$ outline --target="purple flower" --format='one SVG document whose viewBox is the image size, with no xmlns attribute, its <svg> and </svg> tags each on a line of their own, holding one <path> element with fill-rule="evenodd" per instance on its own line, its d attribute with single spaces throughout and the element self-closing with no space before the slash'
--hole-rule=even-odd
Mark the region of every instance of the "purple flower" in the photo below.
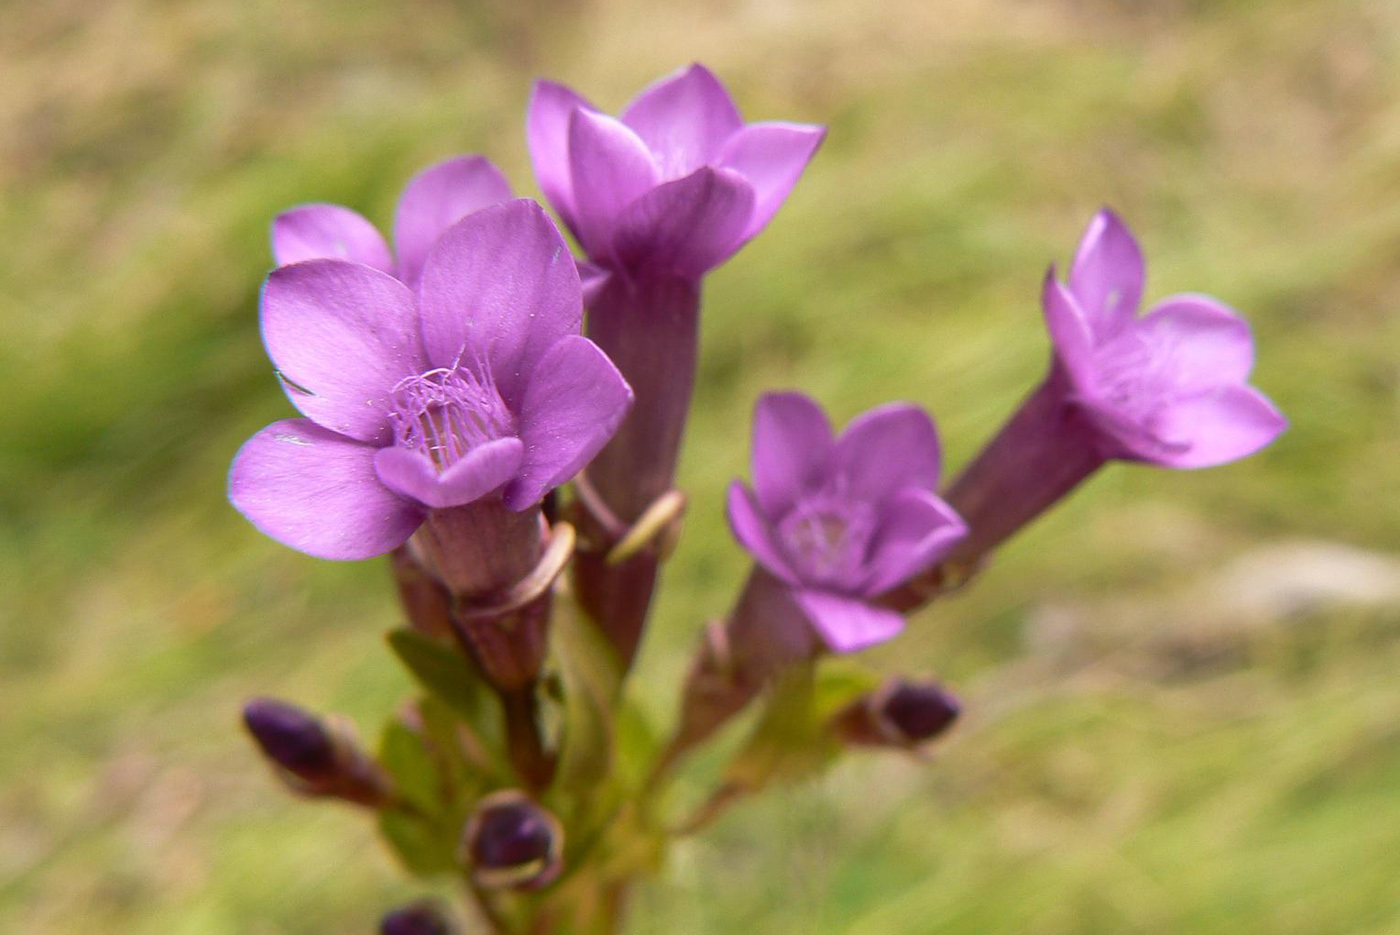
<svg viewBox="0 0 1400 935">
<path fill-rule="evenodd" d="M 352 209 L 333 204 L 315 203 L 298 206 L 279 214 L 272 224 L 272 251 L 278 267 L 316 258 L 349 260 L 379 269 L 414 287 L 433 244 L 447 228 L 470 213 L 512 199 L 510 185 L 489 160 L 480 156 L 461 156 L 432 165 L 410 180 L 399 199 L 393 230 L 397 260 L 374 225 Z"/>
<path fill-rule="evenodd" d="M 939 483 L 941 453 L 934 424 L 922 410 L 907 404 L 883 405 L 856 418 L 837 439 L 818 405 L 799 393 L 765 395 L 756 406 L 753 448 L 753 491 L 736 481 L 729 491 L 729 520 L 737 538 L 767 572 L 787 585 L 797 606 L 831 649 L 847 653 L 891 638 L 903 628 L 902 615 L 877 605 L 873 599 L 938 562 L 967 531 L 960 517 L 934 493 Z"/>
<path fill-rule="evenodd" d="M 1066 286 L 1055 279 L 1053 267 L 1044 284 L 1043 306 L 1058 361 L 1072 389 L 1068 391 L 1102 433 L 1106 455 L 1176 468 L 1196 468 L 1221 464 L 1250 455 L 1274 440 L 1287 422 L 1267 398 L 1247 382 L 1255 358 L 1249 326 L 1240 316 L 1208 296 L 1183 294 L 1165 298 L 1140 318 L 1137 314 L 1145 277 L 1144 259 L 1135 238 L 1117 216 L 1105 208 L 1092 220 L 1079 245 Z"/>
<path fill-rule="evenodd" d="M 307 418 L 278 421 L 253 436 L 236 456 L 229 478 L 230 501 L 263 532 L 296 549 L 327 559 L 360 559 L 388 552 L 408 539 L 428 512 L 499 495 L 510 510 L 524 510 L 579 471 L 616 430 L 631 402 L 631 390 L 601 350 L 578 334 L 582 312 L 578 275 L 563 239 L 539 205 L 523 200 L 487 208 L 463 219 L 441 236 L 424 263 L 417 295 L 389 274 L 359 263 L 319 258 L 279 268 L 268 277 L 260 302 L 263 338 L 290 400 Z"/>
<path fill-rule="evenodd" d="M 541 189 L 600 271 L 588 271 L 603 279 L 608 271 L 659 271 L 694 279 L 723 262 L 769 223 L 826 134 L 823 127 L 791 123 L 744 123 L 729 94 L 714 75 L 698 64 L 655 82 L 628 105 L 619 119 L 604 114 L 571 89 L 548 81 L 537 81 L 530 103 L 527 128 L 530 153 Z"/>
</svg>

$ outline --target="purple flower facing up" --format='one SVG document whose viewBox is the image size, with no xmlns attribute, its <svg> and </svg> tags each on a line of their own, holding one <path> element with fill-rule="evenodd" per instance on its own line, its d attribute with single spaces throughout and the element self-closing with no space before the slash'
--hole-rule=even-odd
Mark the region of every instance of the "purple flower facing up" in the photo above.
<svg viewBox="0 0 1400 935">
<path fill-rule="evenodd" d="M 1240 316 L 1208 296 L 1183 294 L 1165 298 L 1141 317 L 1136 316 L 1145 281 L 1144 257 L 1132 234 L 1115 214 L 1105 208 L 1093 219 L 1080 242 L 1066 286 L 1055 279 L 1053 267 L 1044 284 L 1043 307 L 1058 361 L 1070 385 L 1069 393 L 1103 434 L 1103 455 L 1176 468 L 1202 468 L 1240 459 L 1267 445 L 1286 427 L 1285 419 L 1265 396 L 1247 383 L 1254 357 L 1250 327 Z"/>
<path fill-rule="evenodd" d="M 513 198 L 509 184 L 489 160 L 480 156 L 460 156 L 432 165 L 415 176 L 405 188 L 399 200 L 393 230 L 396 252 L 392 252 L 375 225 L 358 213 L 340 205 L 320 203 L 300 205 L 279 214 L 272 224 L 272 247 L 275 264 L 283 266 L 311 259 L 342 259 L 363 264 L 390 274 L 414 288 L 433 244 L 446 229 L 468 214 Z"/>
<path fill-rule="evenodd" d="M 537 81 L 528 110 L 528 146 L 541 189 L 599 269 L 585 269 L 585 291 L 600 286 L 608 271 L 659 272 L 695 279 L 724 261 L 761 230 L 778 210 L 824 137 L 825 128 L 804 124 L 769 122 L 745 125 L 731 97 L 713 74 L 698 64 L 655 82 L 628 105 L 619 119 L 604 114 L 571 89 L 548 81 Z"/>
<path fill-rule="evenodd" d="M 253 436 L 237 454 L 229 478 L 229 498 L 259 529 L 291 547 L 325 559 L 359 559 L 386 553 L 406 541 L 429 512 L 499 496 L 510 510 L 524 510 L 579 471 L 612 435 L 631 403 L 631 391 L 606 356 L 578 333 L 582 311 L 578 276 L 562 237 L 539 206 L 522 199 L 473 213 L 443 233 L 424 262 L 417 294 L 382 270 L 345 260 L 313 259 L 274 270 L 262 291 L 261 322 L 264 341 L 292 402 L 306 418 L 278 421 Z"/>
<path fill-rule="evenodd" d="M 967 532 L 962 520 L 936 493 L 940 471 L 940 446 L 933 423 L 923 411 L 908 404 L 888 404 L 857 417 L 837 439 L 817 404 L 799 393 L 782 393 L 763 396 L 756 409 L 753 448 L 753 491 L 736 481 L 729 493 L 729 519 L 737 538 L 767 572 L 788 586 L 791 598 L 828 647 L 839 652 L 853 651 L 889 639 L 903 629 L 902 615 L 875 603 L 875 598 L 938 562 Z"/>
</svg>

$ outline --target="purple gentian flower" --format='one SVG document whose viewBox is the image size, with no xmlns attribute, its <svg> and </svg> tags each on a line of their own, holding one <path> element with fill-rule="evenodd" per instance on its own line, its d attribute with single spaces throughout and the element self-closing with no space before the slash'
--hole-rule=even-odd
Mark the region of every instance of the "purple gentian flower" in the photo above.
<svg viewBox="0 0 1400 935">
<path fill-rule="evenodd" d="M 793 123 L 764 122 L 745 125 L 730 95 L 712 73 L 697 63 L 648 87 L 624 109 L 620 119 L 606 115 L 568 87 L 546 81 L 537 82 L 530 102 L 527 128 L 530 154 L 541 189 L 598 269 L 585 269 L 585 291 L 596 288 L 609 271 L 662 272 L 695 279 L 723 262 L 766 225 L 786 198 L 825 135 L 824 127 Z"/>
<path fill-rule="evenodd" d="M 473 213 L 444 232 L 424 262 L 417 294 L 383 271 L 345 260 L 315 259 L 280 268 L 271 273 L 262 292 L 261 322 L 264 341 L 293 404 L 308 418 L 279 421 L 252 436 L 236 456 L 229 478 L 229 498 L 260 530 L 294 548 L 325 559 L 359 559 L 386 553 L 406 541 L 429 512 L 498 496 L 510 510 L 524 510 L 579 471 L 612 435 L 631 403 L 631 390 L 604 354 L 578 333 L 582 314 L 578 275 L 562 237 L 539 205 L 521 199 Z"/>
<path fill-rule="evenodd" d="M 275 262 L 279 267 L 315 258 L 340 259 L 365 264 L 397 277 L 411 288 L 416 286 L 425 260 L 438 237 L 455 222 L 477 210 L 512 199 L 509 183 L 489 160 L 480 156 L 460 156 L 432 165 L 409 180 L 398 202 L 393 231 L 397 260 L 377 228 L 359 213 L 340 205 L 320 203 L 300 205 L 279 214 L 272 224 L 272 249 Z"/>
<path fill-rule="evenodd" d="M 735 535 L 764 569 L 789 587 L 792 599 L 829 648 L 846 653 L 889 639 L 903 629 L 903 616 L 874 602 L 877 597 L 937 563 L 967 531 L 962 520 L 937 494 L 942 453 L 931 418 L 915 406 L 897 403 L 878 407 L 855 419 L 837 439 L 820 407 L 797 392 L 763 396 L 756 407 L 753 446 L 753 491 L 736 481 L 728 494 L 729 519 Z"/>
<path fill-rule="evenodd" d="M 1116 215 L 1105 208 L 1093 219 L 1080 242 L 1066 286 L 1055 279 L 1053 266 L 1044 284 L 1043 306 L 1057 358 L 1071 387 L 1069 393 L 1103 433 L 1104 455 L 1175 468 L 1200 468 L 1233 461 L 1254 453 L 1275 439 L 1287 423 L 1268 398 L 1247 383 L 1255 355 L 1249 325 L 1238 315 L 1207 295 L 1183 294 L 1165 298 L 1143 316 L 1136 317 L 1146 276 L 1142 253 L 1132 234 Z"/>
</svg>

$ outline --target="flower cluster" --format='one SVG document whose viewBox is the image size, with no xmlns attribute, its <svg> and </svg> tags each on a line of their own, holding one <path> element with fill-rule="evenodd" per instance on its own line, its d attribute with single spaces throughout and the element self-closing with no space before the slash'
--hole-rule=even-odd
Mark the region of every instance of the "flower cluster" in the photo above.
<svg viewBox="0 0 1400 935">
<path fill-rule="evenodd" d="M 540 187 L 582 252 L 578 258 L 540 205 L 512 198 L 507 180 L 482 156 L 458 157 L 423 170 L 402 193 L 390 246 L 368 220 L 346 207 L 311 203 L 280 214 L 273 223 L 274 269 L 261 292 L 261 334 L 286 396 L 301 414 L 260 430 L 237 453 L 229 477 L 229 499 L 258 529 L 301 552 L 335 560 L 390 554 L 407 626 L 390 634 L 390 646 L 415 679 L 417 694 L 386 726 L 378 753 L 361 748 L 348 726 L 263 698 L 245 708 L 245 725 L 279 777 L 296 792 L 375 810 L 386 839 L 414 874 L 460 876 L 491 932 L 616 932 L 627 892 L 676 833 L 695 831 L 743 796 L 814 774 L 847 749 L 920 751 L 947 734 L 962 705 L 941 683 L 919 676 L 884 676 L 837 659 L 898 637 L 910 612 L 969 579 L 999 545 L 1112 460 L 1194 469 L 1234 461 L 1267 446 L 1286 426 L 1277 408 L 1249 382 L 1254 342 L 1242 317 L 1205 295 L 1173 295 L 1138 317 L 1146 271 L 1141 249 L 1122 221 L 1105 209 L 1091 221 L 1063 283 L 1051 267 L 1040 296 L 1053 350 L 1047 376 L 951 484 L 943 485 L 941 444 L 931 417 L 912 403 L 878 404 L 836 433 L 819 404 L 797 391 L 765 394 L 754 408 L 751 485 L 732 483 L 727 519 L 753 564 L 727 615 L 707 625 L 681 691 L 677 728 L 663 743 L 647 743 L 623 694 L 664 560 L 675 546 L 687 498 L 673 486 L 697 366 L 701 281 L 770 222 L 822 142 L 825 128 L 801 123 L 745 123 L 719 80 L 698 64 L 652 84 L 614 119 L 562 84 L 538 82 L 529 106 L 526 137 Z M 760 698 L 764 708 L 701 808 L 678 822 L 664 794 L 686 756 Z M 452 932 L 444 906 L 418 901 L 384 915 L 383 933 Z"/>
</svg>

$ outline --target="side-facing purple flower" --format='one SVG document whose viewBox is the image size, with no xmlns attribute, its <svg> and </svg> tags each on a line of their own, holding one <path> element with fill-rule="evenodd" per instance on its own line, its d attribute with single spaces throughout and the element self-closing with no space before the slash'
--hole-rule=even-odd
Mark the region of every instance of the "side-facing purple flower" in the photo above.
<svg viewBox="0 0 1400 935">
<path fill-rule="evenodd" d="M 1114 213 L 1104 208 L 1092 220 L 1080 242 L 1066 285 L 1055 279 L 1053 266 L 1044 283 L 1043 307 L 1057 358 L 1073 389 L 1069 390 L 1104 435 L 1105 456 L 1147 462 L 1170 468 L 1196 468 L 1218 465 L 1250 455 L 1275 440 L 1287 421 L 1264 395 L 1247 383 L 1255 356 L 1249 326 L 1240 316 L 1208 296 L 1190 294 L 1169 296 L 1140 317 L 1136 316 L 1146 279 L 1143 255 L 1133 235 Z"/>
<path fill-rule="evenodd" d="M 874 602 L 877 597 L 937 563 L 967 533 L 962 519 L 937 494 L 942 453 L 931 418 L 915 406 L 897 403 L 878 407 L 856 418 L 837 438 L 821 409 L 804 394 L 779 393 L 764 396 L 756 407 L 753 446 L 753 490 L 736 481 L 730 488 L 727 514 L 736 537 L 768 573 L 789 587 L 791 597 L 828 647 L 839 652 L 853 651 L 894 637 L 903 627 L 903 616 Z"/>
<path fill-rule="evenodd" d="M 276 265 L 283 266 L 311 259 L 340 259 L 364 264 L 395 276 L 412 288 L 416 286 L 425 261 L 436 239 L 457 221 L 474 212 L 512 199 L 509 183 L 490 161 L 481 156 L 460 156 L 429 166 L 409 181 L 398 201 L 393 232 L 396 251 L 392 252 L 384 238 L 371 222 L 351 209 L 336 204 L 307 203 L 284 211 L 275 218 L 271 230 L 272 251 Z"/>
<path fill-rule="evenodd" d="M 230 501 L 263 532 L 294 548 L 325 559 L 357 559 L 386 553 L 408 539 L 429 512 L 499 496 L 510 510 L 526 509 L 578 472 L 612 435 L 631 404 L 631 390 L 606 356 L 579 333 L 582 310 L 578 276 L 561 235 L 538 205 L 521 199 L 471 214 L 441 236 L 425 261 L 417 294 L 383 271 L 345 260 L 313 259 L 274 270 L 263 289 L 260 314 L 264 341 L 292 402 L 307 418 L 278 421 L 254 435 L 236 455 L 229 477 Z"/>
<path fill-rule="evenodd" d="M 537 81 L 529 106 L 527 125 L 529 149 L 540 188 L 600 270 L 585 270 L 586 292 L 610 271 L 659 271 L 694 279 L 723 262 L 766 225 L 784 201 L 825 135 L 824 127 L 793 123 L 765 122 L 745 125 L 730 95 L 714 75 L 696 63 L 649 86 L 626 107 L 619 119 L 604 114 L 570 88 L 547 81 Z"/>
<path fill-rule="evenodd" d="M 1141 317 L 1136 316 L 1146 276 L 1142 252 L 1119 217 L 1106 209 L 1094 216 L 1080 243 L 1066 284 L 1057 281 L 1053 266 L 1045 278 L 1042 301 L 1054 351 L 1048 375 L 948 489 L 946 498 L 968 523 L 969 535 L 947 556 L 948 565 L 885 597 L 888 605 L 907 609 L 918 605 L 977 566 L 983 556 L 1058 501 L 1111 459 L 1134 461 L 1172 468 L 1200 468 L 1238 460 L 1271 443 L 1287 425 L 1271 402 L 1247 382 L 1254 356 L 1250 328 L 1238 315 L 1210 297 L 1186 294 L 1166 298 Z"/>
</svg>

